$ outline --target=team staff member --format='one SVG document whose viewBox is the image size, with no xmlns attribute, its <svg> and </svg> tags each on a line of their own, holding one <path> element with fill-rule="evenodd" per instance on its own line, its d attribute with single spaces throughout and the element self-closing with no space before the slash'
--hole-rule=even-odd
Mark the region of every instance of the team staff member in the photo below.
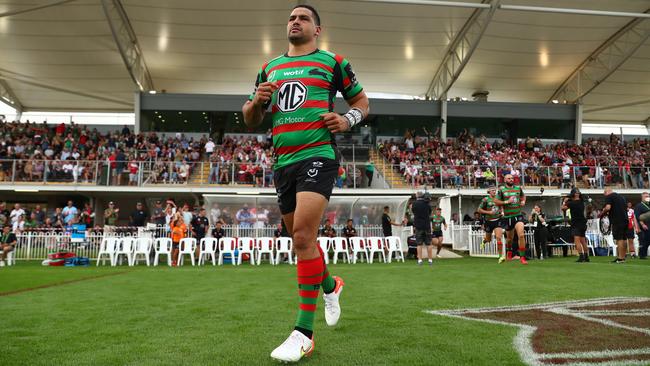
<svg viewBox="0 0 650 366">
<path fill-rule="evenodd" d="M 643 192 L 641 198 L 641 202 L 635 206 L 635 218 L 636 222 L 637 234 L 639 238 L 639 250 L 638 257 L 643 260 L 647 259 L 648 251 L 649 246 L 650 248 L 650 232 L 649 228 L 650 222 L 645 222 L 640 219 L 641 215 L 646 214 L 650 211 L 650 193 L 646 192 Z"/>
<path fill-rule="evenodd" d="M 416 200 L 412 205 L 412 211 L 414 218 L 413 225 L 415 229 L 417 249 L 418 265 L 422 265 L 423 251 L 425 246 L 429 247 L 432 243 L 431 226 L 431 220 L 430 220 L 432 211 L 429 202 L 420 191 L 416 195 Z M 429 265 L 433 265 L 432 256 L 432 248 L 428 248 L 429 256 Z"/>
<path fill-rule="evenodd" d="M 212 237 L 217 239 L 218 240 L 224 237 L 225 235 L 225 231 L 222 227 L 222 223 L 221 221 L 217 221 L 214 228 L 212 230 Z"/>
<path fill-rule="evenodd" d="M 316 305 L 314 296 L 319 293 L 321 286 L 324 293 L 326 323 L 331 326 L 336 325 L 340 317 L 339 297 L 344 284 L 341 279 L 330 275 L 324 262 L 324 256 L 317 242 L 318 228 L 328 202 L 339 168 L 339 155 L 335 146 L 334 134 L 347 131 L 365 119 L 369 111 L 369 102 L 348 61 L 339 55 L 318 49 L 317 40 L 321 32 L 320 16 L 312 6 L 299 4 L 292 11 L 287 22 L 288 52 L 265 63 L 259 72 L 255 85 L 255 89 L 242 109 L 246 126 L 256 127 L 263 121 L 267 108 L 271 107 L 273 126 L 273 140 L 275 159 L 273 176 L 283 218 L 293 239 L 293 246 L 298 258 L 297 266 L 300 304 L 294 330 L 284 343 L 271 352 L 271 357 L 279 361 L 294 362 L 313 352 L 313 324 Z M 351 109 L 343 115 L 332 112 L 337 91 L 341 93 Z"/>
<path fill-rule="evenodd" d="M 501 218 L 502 216 L 502 210 L 495 202 L 496 194 L 497 190 L 495 185 L 488 188 L 488 195 L 482 199 L 477 211 L 484 216 L 484 223 L 485 237 L 481 244 L 481 249 L 483 249 L 486 244 L 492 242 L 492 232 L 495 235 L 497 243 L 497 248 L 499 256 L 498 263 L 501 263 L 505 261 L 505 257 L 503 251 L 503 231 Z"/>
<path fill-rule="evenodd" d="M 612 191 L 611 187 L 607 187 L 604 189 L 605 201 L 605 206 L 602 211 L 601 216 L 608 215 L 611 226 L 613 239 L 616 241 L 618 257 L 612 263 L 625 263 L 627 244 L 626 246 L 628 219 L 627 221 L 626 201 L 624 197 L 619 194 Z"/>
<path fill-rule="evenodd" d="M 402 224 L 397 222 L 393 222 L 389 214 L 389 206 L 385 206 L 383 209 L 384 211 L 382 217 L 382 228 L 384 237 L 387 237 L 392 236 L 392 226 L 402 226 Z"/>
<path fill-rule="evenodd" d="M 446 223 L 445 219 L 441 214 L 441 208 L 437 206 L 436 213 L 431 217 L 432 233 L 432 244 L 429 248 L 429 252 L 428 254 L 431 262 L 432 254 L 432 246 L 437 246 L 436 258 L 440 258 L 440 253 L 442 248 L 443 240 L 443 233 L 442 229 L 444 225 L 444 230 L 447 230 L 448 227 Z"/>
<path fill-rule="evenodd" d="M 579 255 L 577 262 L 589 262 L 588 249 L 586 239 L 587 220 L 585 216 L 585 206 L 583 198 L 580 192 L 577 188 L 571 190 L 570 195 L 563 200 L 562 210 L 565 211 L 569 210 L 571 218 L 571 232 L 574 239 L 574 243 Z"/>
<path fill-rule="evenodd" d="M 187 227 L 180 212 L 174 213 L 174 215 L 170 225 L 171 229 L 172 247 L 172 266 L 176 267 L 178 262 L 179 250 L 180 241 L 187 236 Z"/>
<path fill-rule="evenodd" d="M 321 236 L 326 237 L 332 238 L 336 236 L 336 231 L 331 225 L 330 220 L 325 220 L 325 224 L 321 230 Z M 356 229 L 355 232 L 356 234 Z"/>
<path fill-rule="evenodd" d="M 205 238 L 207 231 L 209 227 L 209 221 L 206 216 L 206 212 L 205 208 L 201 208 L 199 212 L 198 216 L 194 217 L 191 223 L 193 235 L 197 240 L 196 253 L 196 257 L 198 258 L 200 251 L 200 247 L 201 239 Z"/>
</svg>

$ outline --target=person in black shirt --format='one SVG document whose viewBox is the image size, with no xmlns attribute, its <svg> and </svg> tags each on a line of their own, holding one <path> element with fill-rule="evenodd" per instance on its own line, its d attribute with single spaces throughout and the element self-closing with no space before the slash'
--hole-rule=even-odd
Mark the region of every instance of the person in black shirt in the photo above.
<svg viewBox="0 0 650 366">
<path fill-rule="evenodd" d="M 225 236 L 225 232 L 223 228 L 222 227 L 222 223 L 221 221 L 217 221 L 215 225 L 215 228 L 212 229 L 212 237 L 218 240 Z"/>
<path fill-rule="evenodd" d="M 425 199 L 424 195 L 419 191 L 416 196 L 417 197 L 416 201 L 412 203 L 412 211 L 414 218 L 414 225 L 416 237 L 418 265 L 422 265 L 422 252 L 424 246 L 431 246 L 432 242 L 431 227 L 431 221 L 430 219 L 432 211 L 429 201 Z M 429 260 L 429 264 L 433 265 L 432 254 L 432 248 L 429 248 L 428 252 L 430 253 Z"/>
<path fill-rule="evenodd" d="M 17 239 L 15 234 L 11 230 L 11 226 L 6 224 L 3 228 L 2 234 L 0 236 L 0 264 L 4 265 L 4 261 L 7 257 L 9 252 L 13 251 L 17 243 Z"/>
<path fill-rule="evenodd" d="M 144 211 L 143 205 L 141 202 L 137 202 L 136 207 L 136 209 L 131 213 L 130 218 L 130 222 L 131 226 L 141 227 L 145 226 L 146 220 L 147 222 L 148 215 L 145 210 Z"/>
<path fill-rule="evenodd" d="M 608 215 L 612 230 L 613 239 L 616 241 L 618 258 L 613 261 L 615 263 L 625 263 L 626 251 L 626 241 L 628 222 L 626 207 L 626 201 L 624 197 L 617 193 L 613 192 L 611 187 L 607 187 L 604 189 L 605 201 L 605 206 L 602 211 L 601 216 Z"/>
<path fill-rule="evenodd" d="M 195 216 L 191 222 L 192 230 L 197 241 L 196 254 L 197 258 L 199 256 L 201 239 L 203 239 L 206 235 L 206 233 L 209 227 L 209 222 L 206 216 L 206 212 L 205 208 L 201 208 L 198 216 Z"/>
<path fill-rule="evenodd" d="M 347 238 L 353 237 L 357 236 L 357 232 L 353 225 L 353 221 L 352 219 L 348 219 L 347 221 L 347 225 L 343 228 L 343 235 Z"/>
<path fill-rule="evenodd" d="M 384 237 L 387 237 L 392 236 L 392 226 L 402 226 L 401 224 L 397 222 L 393 222 L 390 216 L 389 215 L 389 206 L 385 206 L 383 210 L 384 210 L 382 217 L 382 226 Z"/>
<path fill-rule="evenodd" d="M 649 212 L 650 212 L 650 193 L 643 191 L 640 203 L 636 205 L 634 211 L 635 211 L 636 229 L 637 234 L 639 239 L 639 251 L 638 253 L 639 259 L 647 260 L 648 250 L 650 246 L 650 229 L 649 231 L 650 222 L 641 220 L 640 216 Z"/>
<path fill-rule="evenodd" d="M 534 226 L 534 234 L 535 248 L 537 259 L 541 260 L 547 257 L 550 257 L 550 252 L 547 247 L 548 235 L 548 229 L 546 219 L 544 214 L 540 205 L 535 205 L 532 213 L 530 217 L 530 221 Z"/>
<path fill-rule="evenodd" d="M 324 237 L 328 237 L 331 238 L 336 236 L 336 231 L 331 225 L 330 220 L 326 220 L 325 224 L 321 230 L 320 234 Z"/>
<path fill-rule="evenodd" d="M 586 240 L 586 235 L 587 221 L 585 215 L 585 206 L 583 198 L 580 192 L 577 188 L 571 190 L 569 197 L 565 198 L 562 206 L 562 210 L 565 211 L 569 210 L 571 218 L 571 231 L 576 249 L 579 254 L 579 258 L 576 262 L 589 262 L 588 251 Z"/>
</svg>

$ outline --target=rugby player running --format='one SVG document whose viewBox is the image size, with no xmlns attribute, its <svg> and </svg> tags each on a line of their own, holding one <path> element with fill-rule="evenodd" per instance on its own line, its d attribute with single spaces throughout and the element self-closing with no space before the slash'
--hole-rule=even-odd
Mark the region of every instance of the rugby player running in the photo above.
<svg viewBox="0 0 650 366">
<path fill-rule="evenodd" d="M 515 232 L 518 238 L 518 250 L 519 252 L 517 256 L 513 256 L 512 251 L 508 251 L 507 259 L 519 259 L 521 264 L 528 265 L 527 261 L 525 257 L 525 248 L 524 217 L 521 212 L 521 208 L 525 206 L 526 198 L 522 188 L 518 185 L 514 185 L 514 178 L 510 173 L 504 176 L 505 186 L 499 187 L 495 200 L 496 204 L 503 207 L 502 227 L 506 230 L 507 244 L 507 248 L 511 248 L 514 236 Z"/>
<path fill-rule="evenodd" d="M 481 249 L 484 249 L 485 245 L 492 241 L 492 232 L 495 235 L 497 243 L 497 247 L 499 258 L 497 263 L 501 263 L 506 260 L 503 251 L 503 231 L 501 218 L 502 214 L 501 208 L 495 202 L 496 194 L 497 190 L 495 185 L 488 188 L 488 195 L 483 198 L 477 210 L 480 214 L 484 215 L 484 226 L 485 236 L 481 245 Z"/>
</svg>

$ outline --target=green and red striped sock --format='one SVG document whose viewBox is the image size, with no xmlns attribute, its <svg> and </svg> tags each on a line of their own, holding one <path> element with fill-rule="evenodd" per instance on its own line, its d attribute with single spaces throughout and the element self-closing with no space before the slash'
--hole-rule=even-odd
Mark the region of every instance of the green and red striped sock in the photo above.
<svg viewBox="0 0 650 366">
<path fill-rule="evenodd" d="M 294 329 L 299 331 L 311 339 L 313 334 L 313 325 L 316 307 L 320 286 L 323 280 L 324 268 L 324 264 L 323 257 L 319 257 L 307 260 L 299 260 L 297 264 L 297 273 L 299 293 L 299 309 Z"/>
<path fill-rule="evenodd" d="M 324 273 L 323 278 L 321 284 L 322 290 L 323 288 L 324 293 L 328 294 L 333 292 L 335 288 L 336 284 L 335 281 L 327 269 L 327 267 L 324 260 L 324 254 L 320 246 L 317 246 L 318 249 L 322 260 L 323 262 Z"/>
</svg>

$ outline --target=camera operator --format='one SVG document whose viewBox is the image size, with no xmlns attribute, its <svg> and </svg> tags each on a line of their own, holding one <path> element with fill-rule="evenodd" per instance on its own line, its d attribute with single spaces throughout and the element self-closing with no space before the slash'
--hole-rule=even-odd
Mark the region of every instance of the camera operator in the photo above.
<svg viewBox="0 0 650 366">
<path fill-rule="evenodd" d="M 579 254 L 579 259 L 575 262 L 589 262 L 588 251 L 586 240 L 586 234 L 587 222 L 585 214 L 585 206 L 582 194 L 577 188 L 573 188 L 570 193 L 569 197 L 565 197 L 562 206 L 562 210 L 565 211 L 569 210 L 571 218 L 571 235 L 573 236 L 576 249 Z"/>
<path fill-rule="evenodd" d="M 548 226 L 546 222 L 546 217 L 542 210 L 541 205 L 535 205 L 532 213 L 528 221 L 533 224 L 534 228 L 534 238 L 536 255 L 537 259 L 543 260 L 543 259 L 548 257 L 549 255 L 547 248 L 548 236 Z"/>
<path fill-rule="evenodd" d="M 417 192 L 416 196 L 416 200 L 412 205 L 412 210 L 414 218 L 414 225 L 416 236 L 418 262 L 418 265 L 422 265 L 422 258 L 423 247 L 427 246 L 429 265 L 433 264 L 432 256 L 433 254 L 431 230 L 431 215 L 432 211 L 429 200 L 430 200 L 429 195 L 422 192 Z"/>
</svg>

